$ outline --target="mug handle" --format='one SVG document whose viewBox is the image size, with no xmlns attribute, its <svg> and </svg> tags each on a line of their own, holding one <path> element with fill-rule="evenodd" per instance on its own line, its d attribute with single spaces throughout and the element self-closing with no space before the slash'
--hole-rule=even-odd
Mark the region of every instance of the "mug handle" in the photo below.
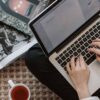
<svg viewBox="0 0 100 100">
<path fill-rule="evenodd" d="M 8 81 L 8 82 L 11 87 L 14 87 L 15 85 L 13 81 L 11 80 Z"/>
</svg>

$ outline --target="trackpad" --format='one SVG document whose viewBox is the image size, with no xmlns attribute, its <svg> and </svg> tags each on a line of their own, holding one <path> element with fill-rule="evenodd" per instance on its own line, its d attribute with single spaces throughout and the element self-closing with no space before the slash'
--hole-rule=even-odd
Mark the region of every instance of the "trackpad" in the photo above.
<svg viewBox="0 0 100 100">
<path fill-rule="evenodd" d="M 91 95 L 95 92 L 100 88 L 100 63 L 95 60 L 94 62 L 89 65 L 90 73 L 89 86 L 89 90 Z"/>
</svg>

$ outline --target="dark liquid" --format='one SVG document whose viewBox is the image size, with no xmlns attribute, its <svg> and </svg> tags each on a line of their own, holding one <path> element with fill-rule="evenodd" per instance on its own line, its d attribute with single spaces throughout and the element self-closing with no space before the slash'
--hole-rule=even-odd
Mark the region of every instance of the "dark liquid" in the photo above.
<svg viewBox="0 0 100 100">
<path fill-rule="evenodd" d="M 13 89 L 11 94 L 12 100 L 28 100 L 28 98 L 29 94 L 27 89 L 23 86 L 18 86 Z"/>
</svg>

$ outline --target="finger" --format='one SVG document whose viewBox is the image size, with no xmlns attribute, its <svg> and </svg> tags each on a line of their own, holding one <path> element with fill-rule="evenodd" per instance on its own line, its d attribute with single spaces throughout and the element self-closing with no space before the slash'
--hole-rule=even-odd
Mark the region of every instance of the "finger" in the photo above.
<svg viewBox="0 0 100 100">
<path fill-rule="evenodd" d="M 75 57 L 72 57 L 71 62 L 70 60 L 71 68 L 72 69 L 76 68 L 75 67 Z"/>
<path fill-rule="evenodd" d="M 76 61 L 76 69 L 79 69 L 80 68 L 80 64 L 79 57 Z"/>
<path fill-rule="evenodd" d="M 92 41 L 94 42 L 100 42 L 100 39 L 98 38 L 94 40 Z"/>
<path fill-rule="evenodd" d="M 96 60 L 100 62 L 100 56 L 98 55 L 96 55 Z"/>
<path fill-rule="evenodd" d="M 100 42 L 92 42 L 91 45 L 93 46 L 100 47 Z"/>
<path fill-rule="evenodd" d="M 66 69 L 68 73 L 68 75 L 71 71 L 70 64 L 68 63 L 67 62 Z"/>
<path fill-rule="evenodd" d="M 84 59 L 82 55 L 80 55 L 80 60 L 79 58 L 80 62 L 80 66 L 85 69 L 86 67 L 86 61 L 85 63 Z"/>
<path fill-rule="evenodd" d="M 96 53 L 94 54 L 100 55 L 100 49 L 96 48 L 89 48 L 88 51 L 91 52 Z"/>
</svg>

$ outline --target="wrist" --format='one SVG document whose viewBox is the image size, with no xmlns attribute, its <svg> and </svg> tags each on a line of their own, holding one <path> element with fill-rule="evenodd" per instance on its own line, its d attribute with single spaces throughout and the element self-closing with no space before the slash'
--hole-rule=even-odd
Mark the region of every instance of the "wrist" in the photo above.
<svg viewBox="0 0 100 100">
<path fill-rule="evenodd" d="M 88 86 L 84 85 L 80 87 L 78 87 L 76 88 L 77 94 L 78 92 L 79 99 L 83 99 L 89 97 L 90 97 Z"/>
</svg>

